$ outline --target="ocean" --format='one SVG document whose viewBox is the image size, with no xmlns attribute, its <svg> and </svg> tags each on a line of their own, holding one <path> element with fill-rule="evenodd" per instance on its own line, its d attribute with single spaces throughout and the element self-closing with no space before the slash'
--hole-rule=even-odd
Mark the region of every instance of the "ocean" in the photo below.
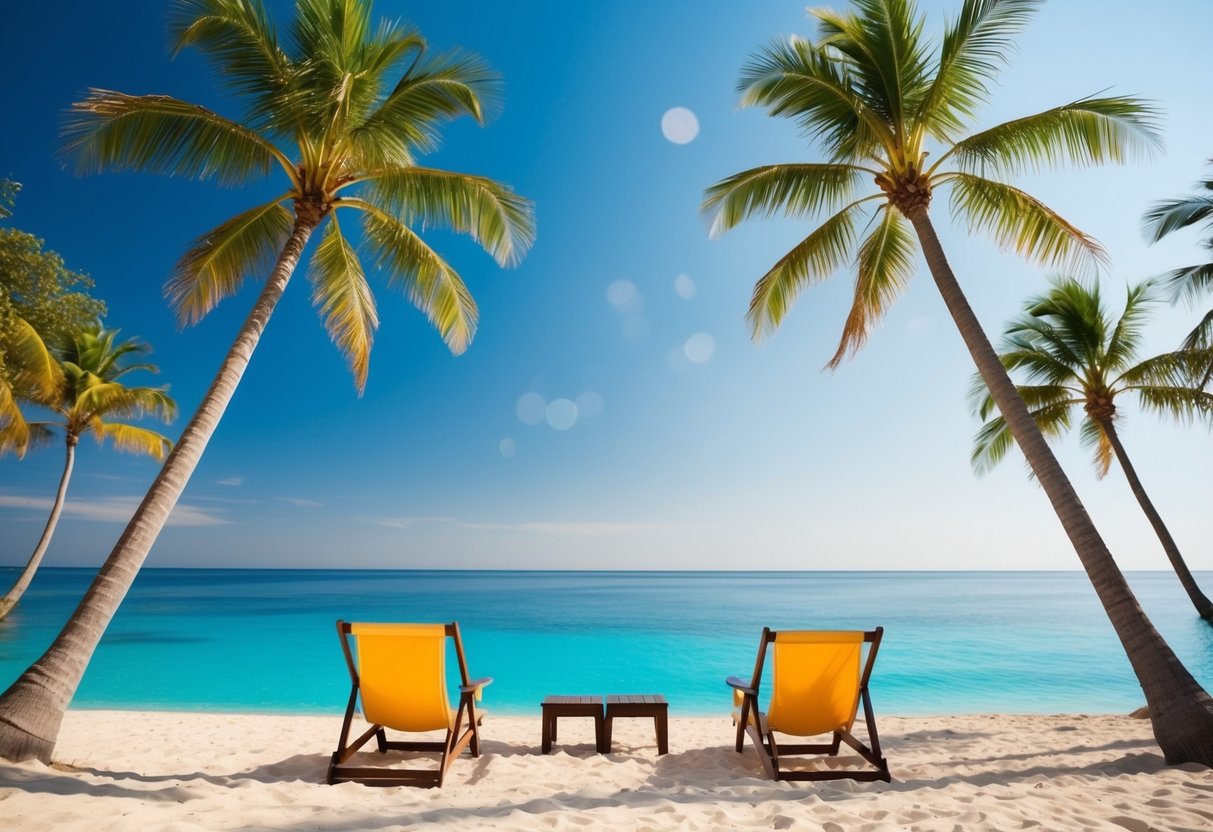
<svg viewBox="0 0 1213 832">
<path fill-rule="evenodd" d="M 731 702 L 725 676 L 750 676 L 761 629 L 886 629 L 871 687 L 876 714 L 1128 712 L 1144 702 L 1130 667 L 1085 575 L 1080 573 L 904 572 L 588 572 L 143 569 L 102 641 L 72 705 L 79 707 L 272 712 L 339 713 L 348 697 L 349 683 L 334 623 L 344 620 L 460 622 L 471 674 L 496 679 L 485 695 L 485 707 L 506 714 L 533 714 L 547 694 L 662 693 L 674 712 L 686 715 L 725 714 Z M 0 623 L 0 688 L 5 687 L 47 647 L 87 587 L 92 569 L 44 568 L 9 619 Z M 1155 625 L 1205 688 L 1213 687 L 1213 628 L 1199 620 L 1173 574 L 1155 571 L 1127 576 Z M 1205 572 L 1196 579 L 1213 593 L 1213 574 Z M 0 579 L 10 584 L 18 570 L 0 568 Z"/>
</svg>

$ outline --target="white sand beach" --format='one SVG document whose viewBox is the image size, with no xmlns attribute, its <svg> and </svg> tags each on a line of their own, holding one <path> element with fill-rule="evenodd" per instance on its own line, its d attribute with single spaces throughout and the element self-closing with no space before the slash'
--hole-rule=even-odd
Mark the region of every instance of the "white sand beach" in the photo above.
<svg viewBox="0 0 1213 832">
<path fill-rule="evenodd" d="M 670 754 L 658 757 L 649 720 L 617 721 L 612 755 L 593 754 L 593 727 L 588 720 L 561 720 L 560 743 L 548 757 L 539 755 L 540 717 L 487 717 L 482 756 L 458 760 L 441 790 L 322 783 L 341 717 L 72 710 L 66 716 L 54 764 L 0 764 L 0 826 L 5 830 L 116 830 L 673 829 L 972 830 L 976 829 L 1115 830 L 1201 830 L 1213 828 L 1213 771 L 1196 766 L 1167 767 L 1152 740 L 1148 722 L 1119 716 L 1026 716 L 884 717 L 879 723 L 894 782 L 775 783 L 764 778 L 753 749 L 734 753 L 729 717 L 671 719 Z"/>
</svg>

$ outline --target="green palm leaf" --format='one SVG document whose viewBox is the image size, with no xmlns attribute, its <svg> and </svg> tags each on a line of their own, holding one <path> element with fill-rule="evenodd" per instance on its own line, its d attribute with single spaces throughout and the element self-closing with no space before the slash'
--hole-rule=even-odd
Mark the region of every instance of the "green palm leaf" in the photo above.
<svg viewBox="0 0 1213 832">
<path fill-rule="evenodd" d="M 975 435 L 970 460 L 973 470 L 980 475 L 988 473 L 1002 461 L 1016 443 L 1004 418 L 1000 415 L 985 422 Z M 1043 388 L 1037 405 L 1027 401 L 1031 415 L 1044 436 L 1051 439 L 1063 435 L 1070 426 L 1072 404 L 1068 401 L 1060 401 L 1050 398 L 1047 388 Z M 994 411 L 992 399 L 989 403 L 990 412 Z"/>
<path fill-rule="evenodd" d="M 295 72 L 290 60 L 278 43 L 275 29 L 261 0 L 180 0 L 169 8 L 169 32 L 174 55 L 188 47 L 196 48 L 213 62 L 223 83 L 235 93 L 250 101 L 250 119 L 259 124 L 272 121 L 276 110 L 290 90 Z"/>
<path fill-rule="evenodd" d="M 165 295 L 182 323 L 196 323 L 223 299 L 236 292 L 245 279 L 266 272 L 272 267 L 289 235 L 294 221 L 289 210 L 282 206 L 285 197 L 260 205 L 232 218 L 196 240 L 178 262 L 165 288 Z"/>
<path fill-rule="evenodd" d="M 166 437 L 156 432 L 137 426 L 121 423 L 104 423 L 95 434 L 98 442 L 110 441 L 115 449 L 124 452 L 150 456 L 162 462 L 171 450 L 173 443 Z"/>
<path fill-rule="evenodd" d="M 1161 147 L 1156 108 L 1129 97 L 1088 97 L 1059 107 L 999 125 L 972 135 L 956 143 L 939 161 L 952 157 L 964 172 L 983 174 L 1013 174 L 1051 169 L 1062 164 L 1085 165 L 1120 164 L 1140 158 Z"/>
<path fill-rule="evenodd" d="M 998 71 L 1005 64 L 1014 48 L 1012 37 L 1022 31 L 1043 0 L 965 0 L 958 17 L 947 26 L 942 43 L 937 73 L 919 108 L 920 129 L 942 141 L 951 141 L 975 112 L 976 106 L 987 99 L 986 84 L 996 79 Z"/>
<path fill-rule="evenodd" d="M 954 216 L 968 224 L 970 230 L 990 235 L 999 246 L 1044 266 L 1065 268 L 1080 271 L 1091 271 L 1108 259 L 1105 251 L 1097 241 L 1077 228 L 1036 198 L 1015 187 L 965 173 L 957 172 L 946 175 L 946 180 L 952 186 L 951 207 Z"/>
<path fill-rule="evenodd" d="M 419 223 L 424 227 L 442 227 L 468 234 L 503 266 L 517 264 L 534 241 L 535 233 L 532 204 L 508 187 L 487 178 L 426 168 L 415 167 L 392 170 L 373 176 L 370 200 L 409 225 Z"/>
<path fill-rule="evenodd" d="M 705 214 L 715 212 L 710 235 L 714 237 L 729 230 L 745 220 L 757 216 L 768 217 L 780 212 L 793 218 L 808 216 L 838 205 L 851 196 L 864 169 L 852 165 L 834 164 L 786 164 L 759 167 L 730 176 L 708 189 L 701 209 Z"/>
<path fill-rule="evenodd" d="M 856 224 L 864 199 L 850 204 L 824 222 L 775 264 L 755 285 L 747 315 L 752 334 L 757 339 L 776 329 L 800 292 L 809 285 L 824 280 L 850 260 L 856 241 Z"/>
<path fill-rule="evenodd" d="M 859 248 L 857 260 L 857 274 L 852 308 L 847 317 L 838 349 L 826 367 L 834 370 L 844 358 L 857 352 L 866 342 L 872 329 L 903 291 L 913 273 L 916 241 L 908 224 L 901 214 L 885 205 L 880 210 L 881 216 L 876 226 Z"/>
<path fill-rule="evenodd" d="M 1144 216 L 1144 229 L 1149 242 L 1157 242 L 1174 231 L 1189 227 L 1213 217 L 1213 194 L 1199 194 L 1198 195 L 1155 203 Z M 1213 190 L 1212 181 L 1204 183 L 1207 189 Z"/>
<path fill-rule="evenodd" d="M 145 171 L 200 179 L 215 178 L 223 185 L 241 184 L 268 173 L 277 161 L 294 182 L 295 166 L 279 151 L 255 131 L 224 118 L 200 106 L 161 95 L 135 96 L 93 88 L 85 100 L 73 104 L 63 128 L 63 153 L 74 159 L 77 172 L 88 173 L 104 169 Z"/>
<path fill-rule="evenodd" d="M 742 68 L 739 86 L 742 106 L 764 106 L 772 116 L 784 116 L 794 119 L 809 136 L 818 140 L 829 150 L 832 161 L 860 160 L 894 144 L 891 130 L 855 91 L 840 66 L 811 43 L 801 38 L 794 38 L 788 41 L 776 41 L 765 47 Z"/>
<path fill-rule="evenodd" d="M 127 387 L 117 382 L 103 381 L 89 374 L 92 381 L 79 391 L 72 404 L 71 417 L 83 423 L 99 417 L 140 418 L 146 415 L 152 415 L 166 422 L 172 421 L 176 415 L 176 404 L 167 394 L 166 388 Z"/>
<path fill-rule="evenodd" d="M 369 358 L 378 321 L 373 294 L 366 282 L 362 266 L 353 248 L 341 232 L 337 217 L 332 216 L 322 241 L 315 251 L 311 264 L 310 278 L 313 285 L 312 302 L 318 309 L 332 340 L 349 360 L 359 394 L 364 391 L 369 367 Z"/>
<path fill-rule="evenodd" d="M 1103 479 L 1109 471 L 1114 457 L 1114 448 L 1108 433 L 1103 424 L 1095 419 L 1088 416 L 1083 419 L 1080 426 L 1080 443 L 1092 450 L 1094 467 L 1098 479 Z"/>
<path fill-rule="evenodd" d="M 362 123 L 352 128 L 348 137 L 349 152 L 362 168 L 373 171 L 387 167 L 413 164 L 415 155 L 433 152 L 439 145 L 440 127 L 445 122 L 466 114 L 483 124 L 490 109 L 497 107 L 501 78 L 477 56 L 463 51 L 424 56 L 402 77 L 390 94 Z"/>
<path fill-rule="evenodd" d="M 376 257 L 377 267 L 387 270 L 391 282 L 400 286 L 410 300 L 436 328 L 452 352 L 457 355 L 465 351 L 474 335 L 478 319 L 478 310 L 475 302 L 459 275 L 412 230 L 378 206 L 359 200 L 343 200 L 344 204 L 363 210 L 366 240 Z"/>
<path fill-rule="evenodd" d="M 922 37 L 925 19 L 917 14 L 908 0 L 852 0 L 859 13 L 837 13 L 827 9 L 810 9 L 809 13 L 817 19 L 822 35 L 820 45 L 843 54 L 852 77 L 852 83 L 867 107 L 893 128 L 894 135 L 902 142 L 907 136 L 911 115 L 926 95 L 930 85 L 929 44 Z"/>
</svg>

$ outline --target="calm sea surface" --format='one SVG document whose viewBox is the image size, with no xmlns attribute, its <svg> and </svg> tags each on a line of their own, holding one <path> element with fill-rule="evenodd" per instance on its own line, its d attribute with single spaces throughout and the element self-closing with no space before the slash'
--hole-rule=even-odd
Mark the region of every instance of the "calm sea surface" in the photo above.
<svg viewBox="0 0 1213 832">
<path fill-rule="evenodd" d="M 729 707 L 725 676 L 750 674 L 761 628 L 886 628 L 872 688 L 876 713 L 912 714 L 955 712 L 1126 712 L 1144 703 L 1137 682 L 1084 574 L 1074 573 L 659 573 L 217 570 L 144 569 L 101 643 L 73 704 L 84 707 L 330 712 L 343 709 L 349 684 L 333 622 L 337 619 L 383 621 L 459 621 L 472 675 L 495 677 L 484 704 L 498 713 L 534 713 L 543 695 L 558 693 L 664 693 L 677 713 L 721 713 Z M 42 569 L 20 605 L 0 626 L 0 688 L 6 687 L 49 644 L 91 580 L 92 570 Z M 1128 578 L 1159 630 L 1206 688 L 1213 687 L 1213 629 L 1200 621 L 1171 573 L 1133 573 Z M 0 568 L 0 579 L 11 583 L 18 570 Z M 1213 573 L 1196 578 L 1213 593 Z"/>
</svg>

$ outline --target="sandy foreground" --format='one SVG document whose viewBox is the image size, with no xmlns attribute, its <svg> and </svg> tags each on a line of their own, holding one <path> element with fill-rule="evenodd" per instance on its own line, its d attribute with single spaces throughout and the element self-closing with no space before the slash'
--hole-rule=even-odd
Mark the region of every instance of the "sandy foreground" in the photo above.
<svg viewBox="0 0 1213 832">
<path fill-rule="evenodd" d="M 54 764 L 0 764 L 0 828 L 7 830 L 144 830 L 645 829 L 1000 830 L 1213 830 L 1213 771 L 1196 766 L 1166 767 L 1151 737 L 1148 722 L 1117 716 L 972 716 L 881 719 L 880 728 L 894 783 L 775 783 L 764 778 L 752 747 L 737 755 L 728 718 L 671 718 L 669 755 L 657 757 L 651 720 L 616 720 L 614 754 L 595 755 L 590 720 L 561 720 L 560 743 L 550 756 L 539 756 L 539 717 L 486 717 L 482 756 L 456 761 L 442 790 L 322 784 L 339 727 L 340 717 L 72 710 L 65 720 Z"/>
</svg>

